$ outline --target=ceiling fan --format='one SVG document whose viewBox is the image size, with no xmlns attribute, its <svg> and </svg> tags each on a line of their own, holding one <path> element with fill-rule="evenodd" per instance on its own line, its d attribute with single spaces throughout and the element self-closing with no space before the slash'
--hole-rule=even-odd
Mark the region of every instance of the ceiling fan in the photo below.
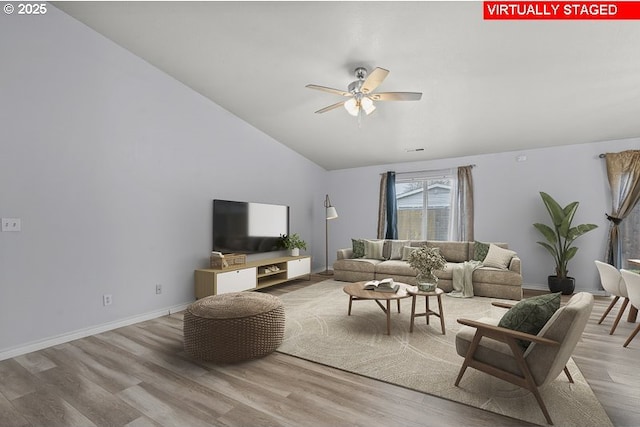
<svg viewBox="0 0 640 427">
<path fill-rule="evenodd" d="M 383 81 L 387 76 L 389 71 L 385 69 L 377 67 L 370 73 L 363 67 L 357 67 L 355 71 L 356 80 L 349 84 L 347 91 L 311 84 L 305 86 L 309 88 L 343 96 L 350 98 L 346 101 L 341 101 L 314 112 L 320 114 L 344 106 L 348 113 L 354 116 L 361 117 L 363 111 L 367 115 L 371 114 L 376 108 L 373 101 L 416 101 L 421 99 L 422 93 L 414 92 L 388 92 L 372 93 Z"/>
</svg>

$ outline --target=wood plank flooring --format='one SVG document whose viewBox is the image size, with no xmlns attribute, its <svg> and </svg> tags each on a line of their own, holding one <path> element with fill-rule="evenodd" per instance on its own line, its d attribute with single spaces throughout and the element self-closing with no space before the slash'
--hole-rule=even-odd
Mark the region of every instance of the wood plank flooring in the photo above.
<svg viewBox="0 0 640 427">
<path fill-rule="evenodd" d="M 182 346 L 182 315 L 178 313 L 74 341 L 0 362 L 0 427 L 54 426 L 297 426 L 499 426 L 523 426 L 523 422 L 278 353 L 253 361 L 232 365 L 218 365 L 190 360 L 184 353 Z M 596 323 L 610 301 L 599 296 L 582 340 L 574 353 L 574 359 L 616 426 L 640 426 L 640 363 L 640 336 L 625 349 L 621 346 L 636 325 L 621 321 L 614 335 L 608 335 L 616 311 L 600 325 Z M 262 290 L 275 295 L 281 295 L 322 280 L 325 276 L 313 275 L 311 281 L 300 280 Z"/>
</svg>

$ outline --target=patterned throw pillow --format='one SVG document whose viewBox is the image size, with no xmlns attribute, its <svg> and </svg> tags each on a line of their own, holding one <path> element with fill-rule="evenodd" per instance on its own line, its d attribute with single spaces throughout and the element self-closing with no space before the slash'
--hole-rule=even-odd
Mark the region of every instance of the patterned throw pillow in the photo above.
<svg viewBox="0 0 640 427">
<path fill-rule="evenodd" d="M 352 246 L 353 258 L 363 258 L 365 254 L 364 245 L 364 240 L 360 239 L 352 239 Z"/>
<path fill-rule="evenodd" d="M 560 306 L 561 292 L 541 295 L 523 300 L 514 305 L 510 310 L 505 313 L 499 322 L 498 326 L 527 333 L 534 335 L 538 334 L 542 328 L 553 315 Z M 526 349 L 529 345 L 531 341 L 518 340 L 519 344 Z"/>
<path fill-rule="evenodd" d="M 370 240 L 364 239 L 364 254 L 365 258 L 369 259 L 384 260 L 383 253 L 384 240 Z"/>
<path fill-rule="evenodd" d="M 496 268 L 503 269 L 508 269 L 510 263 L 512 258 L 516 255 L 515 251 L 504 249 L 494 244 L 490 244 L 489 250 L 485 258 L 482 262 L 483 266 Z"/>
<path fill-rule="evenodd" d="M 475 241 L 474 244 L 474 254 L 472 258 L 472 260 L 483 261 L 486 257 L 489 250 L 490 244 L 477 241 Z"/>
</svg>

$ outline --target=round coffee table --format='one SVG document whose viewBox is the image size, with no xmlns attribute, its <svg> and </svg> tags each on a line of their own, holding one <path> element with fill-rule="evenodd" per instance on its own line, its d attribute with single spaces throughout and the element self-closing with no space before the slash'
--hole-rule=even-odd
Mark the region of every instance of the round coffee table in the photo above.
<svg viewBox="0 0 640 427">
<path fill-rule="evenodd" d="M 383 292 L 371 290 L 365 290 L 364 287 L 367 282 L 363 281 L 361 282 L 357 282 L 346 285 L 343 289 L 349 296 L 349 300 L 348 315 L 351 315 L 352 301 L 365 300 L 374 300 L 386 315 L 387 335 L 390 335 L 390 311 L 391 300 L 396 300 L 398 312 L 400 312 L 400 299 L 407 298 L 411 296 L 408 291 L 411 290 L 417 290 L 416 287 L 402 283 L 396 282 L 394 283 L 400 286 L 397 292 Z M 380 302 L 381 301 L 386 301 L 386 307 Z"/>
</svg>

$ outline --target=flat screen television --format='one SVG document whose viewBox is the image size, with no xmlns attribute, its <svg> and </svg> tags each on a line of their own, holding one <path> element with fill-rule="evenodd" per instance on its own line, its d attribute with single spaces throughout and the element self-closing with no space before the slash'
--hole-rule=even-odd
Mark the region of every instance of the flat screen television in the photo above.
<svg viewBox="0 0 640 427">
<path fill-rule="evenodd" d="M 222 200 L 213 199 L 213 250 L 225 253 L 242 253 L 246 254 L 273 251 L 278 250 L 278 240 L 282 234 L 289 234 L 289 207 L 280 205 Z"/>
</svg>

